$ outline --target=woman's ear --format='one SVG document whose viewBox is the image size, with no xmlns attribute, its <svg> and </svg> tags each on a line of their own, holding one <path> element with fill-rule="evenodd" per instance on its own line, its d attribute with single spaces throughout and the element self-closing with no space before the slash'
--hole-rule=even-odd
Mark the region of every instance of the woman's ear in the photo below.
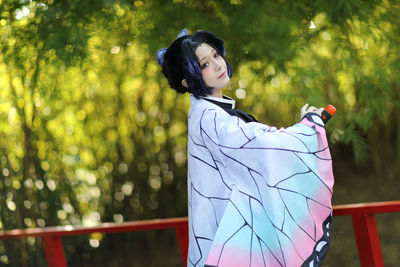
<svg viewBox="0 0 400 267">
<path fill-rule="evenodd" d="M 181 82 L 184 87 L 188 88 L 188 85 L 186 79 L 183 79 L 182 82 Z"/>
</svg>

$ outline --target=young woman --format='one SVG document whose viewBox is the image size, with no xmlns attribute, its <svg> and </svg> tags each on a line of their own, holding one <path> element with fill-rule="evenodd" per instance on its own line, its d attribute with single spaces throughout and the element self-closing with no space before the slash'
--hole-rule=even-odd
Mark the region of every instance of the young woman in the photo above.
<svg viewBox="0 0 400 267">
<path fill-rule="evenodd" d="M 333 185 L 333 177 L 331 159 L 323 124 L 320 115 L 321 109 L 302 107 L 302 121 L 286 129 L 279 129 L 260 123 L 252 116 L 235 108 L 235 101 L 222 93 L 223 88 L 228 85 L 232 74 L 231 68 L 225 57 L 225 49 L 221 39 L 207 31 L 199 31 L 190 36 L 184 29 L 168 49 L 160 49 L 157 55 L 157 59 L 170 86 L 180 93 L 190 93 L 191 105 L 188 120 L 188 195 L 189 239 L 188 266 L 319 266 L 328 249 L 331 223 L 331 200 Z"/>
</svg>

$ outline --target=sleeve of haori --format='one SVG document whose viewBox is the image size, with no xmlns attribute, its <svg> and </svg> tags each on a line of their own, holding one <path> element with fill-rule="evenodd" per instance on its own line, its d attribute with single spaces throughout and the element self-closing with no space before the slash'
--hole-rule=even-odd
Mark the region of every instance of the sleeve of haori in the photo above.
<svg viewBox="0 0 400 267">
<path fill-rule="evenodd" d="M 329 246 L 332 208 L 331 201 L 333 186 L 332 162 L 323 125 L 306 117 L 299 123 L 287 128 L 278 129 L 261 123 L 254 122 L 246 123 L 236 117 L 214 110 L 204 110 L 200 121 L 201 135 L 203 140 L 210 152 L 225 168 L 232 184 L 232 193 L 214 238 L 212 246 L 206 261 L 206 266 L 303 266 L 319 266 L 326 253 Z"/>
</svg>

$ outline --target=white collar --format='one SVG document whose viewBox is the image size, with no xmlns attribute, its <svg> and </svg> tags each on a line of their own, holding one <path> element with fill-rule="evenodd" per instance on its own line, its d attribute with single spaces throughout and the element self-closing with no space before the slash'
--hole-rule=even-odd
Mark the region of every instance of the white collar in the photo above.
<svg viewBox="0 0 400 267">
<path fill-rule="evenodd" d="M 210 96 L 200 96 L 200 98 L 207 99 L 214 101 L 220 102 L 223 103 L 230 104 L 232 105 L 232 109 L 236 108 L 235 107 L 235 100 L 234 100 L 231 98 L 225 95 L 223 95 L 223 98 Z"/>
</svg>

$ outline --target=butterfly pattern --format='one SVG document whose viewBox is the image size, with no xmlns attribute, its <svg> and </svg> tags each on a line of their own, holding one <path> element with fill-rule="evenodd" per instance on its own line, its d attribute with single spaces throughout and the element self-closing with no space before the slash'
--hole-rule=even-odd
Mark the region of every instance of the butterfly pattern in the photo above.
<svg viewBox="0 0 400 267">
<path fill-rule="evenodd" d="M 230 115 L 219 107 L 207 101 L 191 96 L 191 106 L 188 123 L 188 184 L 189 240 L 188 266 L 319 266 L 329 247 L 332 211 L 331 201 L 333 186 L 332 162 L 323 124 L 319 116 L 309 114 L 299 123 L 285 129 L 280 129 L 256 122 L 246 123 L 237 117 Z"/>
</svg>

